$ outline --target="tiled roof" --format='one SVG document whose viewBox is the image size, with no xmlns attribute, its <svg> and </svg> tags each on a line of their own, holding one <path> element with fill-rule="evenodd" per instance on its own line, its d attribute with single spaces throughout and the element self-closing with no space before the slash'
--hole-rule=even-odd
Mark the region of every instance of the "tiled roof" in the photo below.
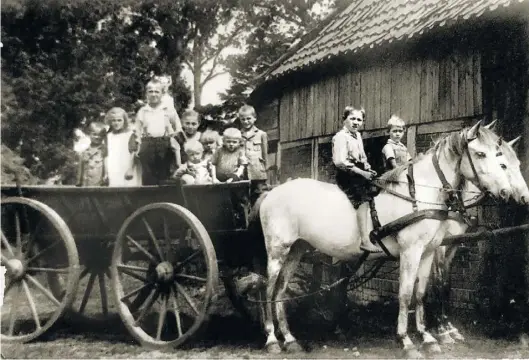
<svg viewBox="0 0 529 360">
<path fill-rule="evenodd" d="M 354 0 L 342 12 L 336 13 L 333 17 L 319 32 L 315 37 L 302 46 L 270 72 L 271 77 L 277 77 L 288 72 L 294 71 L 339 55 L 354 52 L 367 48 L 372 48 L 378 45 L 419 35 L 437 26 L 444 26 L 459 21 L 477 17 L 487 12 L 493 12 L 515 4 L 529 1 L 525 0 Z"/>
</svg>

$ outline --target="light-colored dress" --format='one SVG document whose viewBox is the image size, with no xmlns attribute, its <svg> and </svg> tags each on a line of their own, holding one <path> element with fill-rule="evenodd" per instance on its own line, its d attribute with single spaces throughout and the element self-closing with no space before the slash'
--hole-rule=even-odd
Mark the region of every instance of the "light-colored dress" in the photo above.
<svg viewBox="0 0 529 360">
<path fill-rule="evenodd" d="M 107 169 L 109 182 L 109 186 L 120 187 L 141 186 L 141 169 L 139 165 L 135 166 L 132 179 L 126 181 L 125 176 L 126 172 L 132 167 L 133 163 L 129 148 L 129 141 L 133 133 L 131 129 L 123 132 L 116 133 L 110 132 L 107 136 L 108 153 L 107 160 Z"/>
</svg>

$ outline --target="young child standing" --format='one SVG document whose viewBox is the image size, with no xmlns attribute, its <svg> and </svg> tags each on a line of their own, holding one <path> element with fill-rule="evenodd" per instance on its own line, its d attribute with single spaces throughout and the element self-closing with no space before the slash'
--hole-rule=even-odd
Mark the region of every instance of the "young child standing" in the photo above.
<svg viewBox="0 0 529 360">
<path fill-rule="evenodd" d="M 102 186 L 107 185 L 108 179 L 107 169 L 105 165 L 107 153 L 105 141 L 106 131 L 105 124 L 100 122 L 92 122 L 88 128 L 88 135 L 90 138 L 90 145 L 79 154 L 79 164 L 77 178 L 77 186 Z"/>
<path fill-rule="evenodd" d="M 180 179 L 185 184 L 208 184 L 216 182 L 215 172 L 215 168 L 211 163 L 211 162 L 203 157 L 204 149 L 201 143 L 195 140 L 190 140 L 183 146 L 187 156 L 187 162 L 178 168 L 172 176 L 176 179 Z"/>
<path fill-rule="evenodd" d="M 136 118 L 136 123 L 137 133 L 140 139 L 140 145 L 139 156 L 142 167 L 142 181 L 143 185 L 157 185 L 169 178 L 171 174 L 171 165 L 176 163 L 177 168 L 180 164 L 175 143 L 171 139 L 176 132 L 181 130 L 181 125 L 176 111 L 163 105 L 161 101 L 162 95 L 162 84 L 152 81 L 146 85 L 147 100 L 148 104 L 142 107 L 138 112 Z"/>
<path fill-rule="evenodd" d="M 207 129 L 201 134 L 200 141 L 204 148 L 204 158 L 211 161 L 214 154 L 218 148 L 221 144 L 219 132 L 212 130 Z"/>
<path fill-rule="evenodd" d="M 182 127 L 181 131 L 177 132 L 174 137 L 180 149 L 180 163 L 182 164 L 187 161 L 187 156 L 184 150 L 185 143 L 191 140 L 200 141 L 201 134 L 198 130 L 200 124 L 199 115 L 195 110 L 187 109 L 182 115 Z"/>
<path fill-rule="evenodd" d="M 216 176 L 219 181 L 224 182 L 229 182 L 242 180 L 244 177 L 244 172 L 245 168 L 248 164 L 248 160 L 244 154 L 244 150 L 242 147 L 242 136 L 241 131 L 235 128 L 229 128 L 224 131 L 223 136 L 222 147 L 217 150 L 213 156 L 212 163 L 216 168 Z"/>
<path fill-rule="evenodd" d="M 404 120 L 395 115 L 392 115 L 387 124 L 389 133 L 389 138 L 386 145 L 383 147 L 382 151 L 384 166 L 386 170 L 390 170 L 404 164 L 412 159 L 405 145 L 400 141 L 404 135 L 406 125 Z"/>
<path fill-rule="evenodd" d="M 383 250 L 371 243 L 368 235 L 367 224 L 367 219 L 369 208 L 368 201 L 372 200 L 372 195 L 370 191 L 370 182 L 376 174 L 371 168 L 364 150 L 362 138 L 359 131 L 364 122 L 366 112 L 362 109 L 357 109 L 348 105 L 344 111 L 343 117 L 344 127 L 333 137 L 332 142 L 333 163 L 337 167 L 336 178 L 336 182 L 338 186 L 347 196 L 351 201 L 356 211 L 360 231 L 361 241 L 361 249 L 370 252 L 380 252 Z"/>
<path fill-rule="evenodd" d="M 135 149 L 131 149 L 130 144 L 134 135 L 133 131 L 130 127 L 128 115 L 124 109 L 118 107 L 114 107 L 108 111 L 105 117 L 105 122 L 110 126 L 110 130 L 107 135 L 107 143 L 108 155 L 106 159 L 106 165 L 108 176 L 109 186 L 141 186 L 141 181 L 140 166 L 138 166 L 134 152 Z"/>
<path fill-rule="evenodd" d="M 240 121 L 245 152 L 248 162 L 247 171 L 249 180 L 252 180 L 252 200 L 256 200 L 257 198 L 267 186 L 267 164 L 268 144 L 267 133 L 259 129 L 255 126 L 256 118 L 256 113 L 254 107 L 245 105 L 240 108 L 238 112 Z"/>
</svg>

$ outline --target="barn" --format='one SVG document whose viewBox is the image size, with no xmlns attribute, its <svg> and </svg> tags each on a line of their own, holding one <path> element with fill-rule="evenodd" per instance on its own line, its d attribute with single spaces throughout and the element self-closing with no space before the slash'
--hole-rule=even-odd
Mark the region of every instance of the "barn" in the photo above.
<svg viewBox="0 0 529 360">
<path fill-rule="evenodd" d="M 269 163 L 276 165 L 271 181 L 299 177 L 307 177 L 330 182 L 334 181 L 334 169 L 331 159 L 331 138 L 342 126 L 341 114 L 346 105 L 364 106 L 367 115 L 362 136 L 371 163 L 380 170 L 381 150 L 387 139 L 385 124 L 393 113 L 401 117 L 409 124 L 405 141 L 412 155 L 425 151 L 439 135 L 458 130 L 479 120 L 500 119 L 496 131 L 509 140 L 523 133 L 518 150 L 525 178 L 529 179 L 529 0 L 352 0 L 333 13 L 258 78 L 258 85 L 251 95 L 251 101 L 258 113 L 258 125 L 268 132 L 270 140 Z M 452 272 L 452 301 L 454 306 L 463 309 L 473 309 L 487 304 L 489 312 L 502 307 L 515 296 L 528 297 L 518 289 L 527 289 L 527 271 L 520 270 L 526 265 L 527 243 L 504 240 L 488 251 L 495 260 L 496 271 L 484 265 L 478 245 L 458 253 Z M 398 285 L 396 272 L 375 278 L 361 288 L 357 300 L 366 301 L 395 297 Z M 510 206 L 482 206 L 478 212 L 481 221 L 494 221 L 503 225 L 513 222 L 527 221 L 526 210 Z M 501 266 L 502 261 L 513 266 Z"/>
</svg>

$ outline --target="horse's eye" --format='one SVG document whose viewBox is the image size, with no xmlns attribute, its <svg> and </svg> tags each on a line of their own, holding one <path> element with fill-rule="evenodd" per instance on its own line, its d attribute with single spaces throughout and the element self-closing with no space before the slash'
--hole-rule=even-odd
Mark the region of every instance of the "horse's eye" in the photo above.
<svg viewBox="0 0 529 360">
<path fill-rule="evenodd" d="M 500 164 L 501 168 L 504 170 L 508 169 L 506 168 L 508 167 L 504 164 Z"/>
<path fill-rule="evenodd" d="M 476 152 L 476 156 L 480 158 L 484 158 L 486 157 L 486 153 L 482 152 Z"/>
<path fill-rule="evenodd" d="M 501 152 L 499 152 L 495 155 L 498 157 L 502 156 L 504 154 Z"/>
</svg>

